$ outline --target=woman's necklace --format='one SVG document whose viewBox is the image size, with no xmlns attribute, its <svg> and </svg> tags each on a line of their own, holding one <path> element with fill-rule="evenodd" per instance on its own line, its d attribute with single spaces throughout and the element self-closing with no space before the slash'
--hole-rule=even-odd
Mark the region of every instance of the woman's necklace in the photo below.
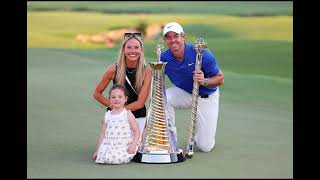
<svg viewBox="0 0 320 180">
<path fill-rule="evenodd" d="M 136 70 L 136 68 L 127 68 L 126 71 L 131 74 L 135 72 Z"/>
</svg>

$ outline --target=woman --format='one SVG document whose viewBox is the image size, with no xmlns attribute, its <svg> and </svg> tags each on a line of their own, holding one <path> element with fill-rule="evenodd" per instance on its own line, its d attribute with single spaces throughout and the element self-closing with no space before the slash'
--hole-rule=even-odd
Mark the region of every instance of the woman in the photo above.
<svg viewBox="0 0 320 180">
<path fill-rule="evenodd" d="M 125 86 L 128 92 L 128 100 L 125 106 L 126 110 L 131 110 L 135 117 L 138 123 L 140 134 L 142 134 L 146 121 L 146 110 L 145 103 L 148 97 L 150 89 L 151 84 L 152 72 L 146 65 L 144 57 L 142 38 L 141 33 L 125 33 L 120 52 L 116 64 L 111 64 L 107 69 L 103 76 L 101 81 L 97 85 L 93 95 L 95 99 L 105 106 L 109 109 L 113 109 L 110 100 L 104 97 L 102 93 L 106 88 L 111 81 L 113 81 L 113 84 L 119 84 Z"/>
</svg>

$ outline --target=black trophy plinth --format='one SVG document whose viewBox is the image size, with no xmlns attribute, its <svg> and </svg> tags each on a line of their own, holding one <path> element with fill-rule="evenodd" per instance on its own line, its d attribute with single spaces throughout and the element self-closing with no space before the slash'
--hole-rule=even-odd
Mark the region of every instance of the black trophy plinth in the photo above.
<svg viewBox="0 0 320 180">
<path fill-rule="evenodd" d="M 186 159 L 185 154 L 184 156 L 183 152 L 175 153 L 158 153 L 160 152 L 154 153 L 145 153 L 137 152 L 132 161 L 140 163 L 149 163 L 153 164 L 166 163 L 177 163 L 185 161 Z"/>
</svg>

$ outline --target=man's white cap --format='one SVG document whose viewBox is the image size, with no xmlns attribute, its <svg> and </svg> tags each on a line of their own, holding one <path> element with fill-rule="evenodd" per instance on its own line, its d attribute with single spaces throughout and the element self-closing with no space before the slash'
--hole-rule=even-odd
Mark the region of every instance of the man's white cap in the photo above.
<svg viewBox="0 0 320 180">
<path fill-rule="evenodd" d="M 167 24 L 164 26 L 163 32 L 163 36 L 165 36 L 167 32 L 171 31 L 176 33 L 179 34 L 184 33 L 183 29 L 180 24 L 179 24 L 175 22 L 171 22 Z"/>
</svg>

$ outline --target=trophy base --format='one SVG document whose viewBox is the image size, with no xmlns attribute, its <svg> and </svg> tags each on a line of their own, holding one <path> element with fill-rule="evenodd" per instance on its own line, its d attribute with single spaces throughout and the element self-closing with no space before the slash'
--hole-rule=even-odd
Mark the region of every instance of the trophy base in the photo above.
<svg viewBox="0 0 320 180">
<path fill-rule="evenodd" d="M 186 160 L 186 158 L 183 153 L 181 149 L 178 153 L 162 153 L 158 152 L 142 153 L 138 151 L 137 153 L 132 160 L 132 161 L 142 163 L 152 163 L 156 164 L 163 163 L 175 163 L 182 162 Z"/>
</svg>

